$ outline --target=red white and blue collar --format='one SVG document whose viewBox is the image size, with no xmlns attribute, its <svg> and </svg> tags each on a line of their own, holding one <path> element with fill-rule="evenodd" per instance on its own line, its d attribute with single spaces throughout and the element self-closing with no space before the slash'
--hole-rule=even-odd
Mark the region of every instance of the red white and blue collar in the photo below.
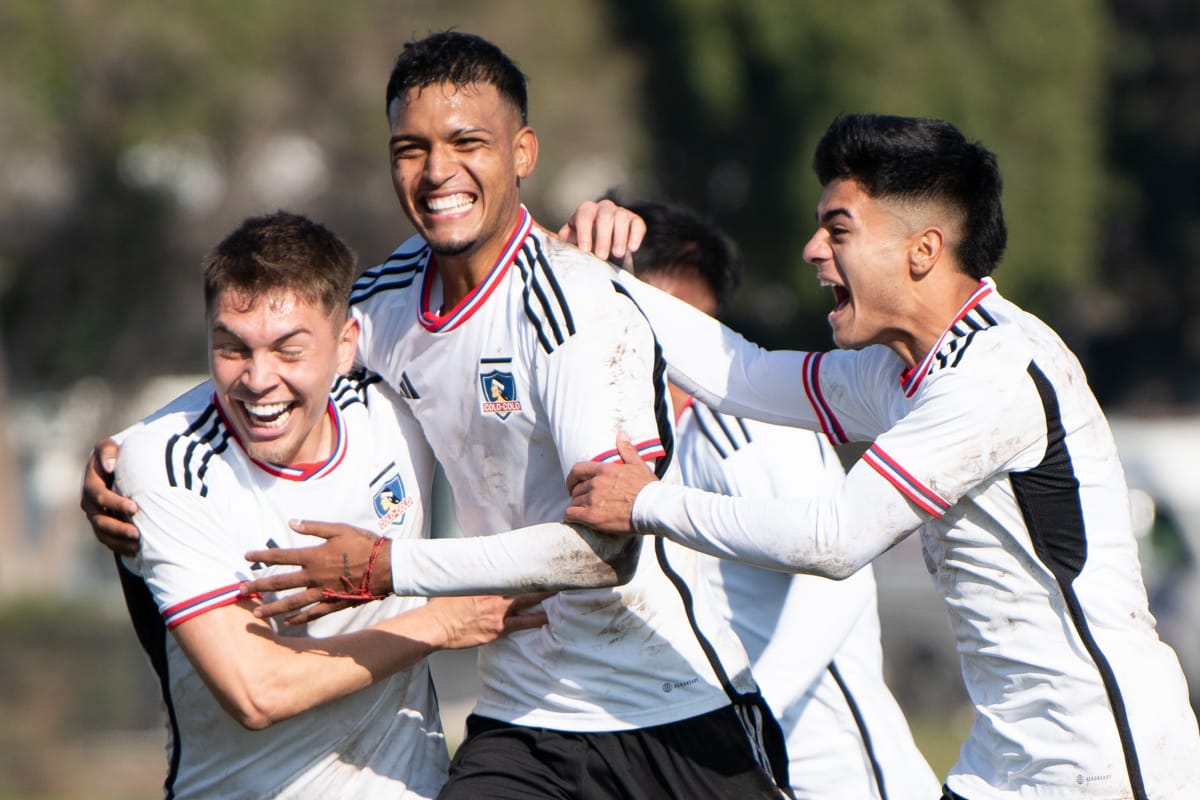
<svg viewBox="0 0 1200 800">
<path fill-rule="evenodd" d="M 333 429 L 335 441 L 331 455 L 323 461 L 311 463 L 290 465 L 261 461 L 250 456 L 236 430 L 226 417 L 214 394 L 213 401 L 226 427 L 250 460 L 260 468 L 273 476 L 288 480 L 305 481 L 320 478 L 332 472 L 344 459 L 347 449 L 346 428 L 340 411 L 330 398 L 327 402 L 327 410 Z"/>
<path fill-rule="evenodd" d="M 995 283 L 989 276 L 982 279 L 974 291 L 942 333 L 934 345 L 916 367 L 901 373 L 900 381 L 906 397 L 911 397 L 916 393 L 924 378 L 930 372 L 932 363 L 946 341 L 954 332 L 955 326 L 974 310 L 985 297 L 995 292 Z"/>
<path fill-rule="evenodd" d="M 522 204 L 517 223 L 498 259 L 483 281 L 447 312 L 439 314 L 430 309 L 430 298 L 433 286 L 437 278 L 435 256 L 430 257 L 425 268 L 418 318 L 421 325 L 430 332 L 446 332 L 454 329 L 464 322 L 483 305 L 503 280 L 530 232 L 533 224 L 532 217 Z"/>
</svg>

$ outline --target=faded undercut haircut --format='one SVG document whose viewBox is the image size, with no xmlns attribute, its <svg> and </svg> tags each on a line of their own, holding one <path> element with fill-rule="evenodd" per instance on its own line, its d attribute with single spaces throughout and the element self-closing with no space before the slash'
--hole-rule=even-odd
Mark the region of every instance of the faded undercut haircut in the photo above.
<svg viewBox="0 0 1200 800">
<path fill-rule="evenodd" d="M 742 278 L 743 262 L 740 250 L 734 241 L 709 218 L 690 208 L 680 204 L 640 201 L 629 203 L 625 207 L 642 218 L 646 225 L 646 233 L 641 245 L 632 258 L 635 275 L 640 277 L 654 274 L 665 275 L 693 270 L 709 288 L 716 299 L 718 311 L 724 310 Z"/>
<path fill-rule="evenodd" d="M 354 254 L 337 235 L 324 226 L 304 216 L 283 211 L 248 218 L 213 249 L 205 258 L 203 268 L 206 311 L 212 313 L 222 293 L 231 292 L 244 299 L 247 309 L 263 297 L 282 292 L 291 294 L 305 302 L 320 306 L 328 314 L 340 312 L 339 317 L 348 314 L 350 290 L 357 275 L 357 262 Z"/>
<path fill-rule="evenodd" d="M 944 120 L 868 114 L 838 115 L 823 135 L 816 148 L 812 166 L 822 186 L 840 178 L 855 180 L 870 197 L 921 203 L 938 202 L 961 214 L 963 231 L 954 254 L 965 273 L 979 279 L 989 275 L 1001 261 L 1008 237 L 1001 204 L 1002 183 L 994 154 L 977 142 L 969 142 L 957 128 Z"/>
<path fill-rule="evenodd" d="M 390 114 L 393 101 L 406 95 L 410 90 L 448 83 L 460 89 L 472 84 L 491 85 L 519 111 L 522 125 L 528 124 L 528 107 L 526 77 L 512 60 L 493 43 L 476 35 L 452 31 L 445 31 L 406 43 L 396 61 L 387 86 L 385 112 Z"/>
</svg>

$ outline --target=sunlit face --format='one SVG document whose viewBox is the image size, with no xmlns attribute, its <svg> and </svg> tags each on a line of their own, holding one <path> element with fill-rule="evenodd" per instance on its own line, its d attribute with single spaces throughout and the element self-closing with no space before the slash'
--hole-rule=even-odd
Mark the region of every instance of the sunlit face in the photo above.
<svg viewBox="0 0 1200 800">
<path fill-rule="evenodd" d="M 259 461 L 286 464 L 318 462 L 332 454 L 333 432 L 326 408 L 334 376 L 345 373 L 352 366 L 358 335 L 357 322 L 284 292 L 261 297 L 247 308 L 238 292 L 222 293 L 210 313 L 210 364 L 217 400 L 248 454 Z"/>
<path fill-rule="evenodd" d="M 875 344 L 891 345 L 904 336 L 910 292 L 909 261 L 912 227 L 892 203 L 870 197 L 857 182 L 845 179 L 829 182 L 822 195 L 817 208 L 818 228 L 804 248 L 804 259 L 816 266 L 819 283 L 833 290 L 834 307 L 828 316 L 835 342 L 840 348 L 856 349 Z"/>
<path fill-rule="evenodd" d="M 516 222 L 520 202 L 518 182 L 534 170 L 538 144 L 533 129 L 521 124 L 519 111 L 490 84 L 473 84 L 463 87 L 444 84 L 415 89 L 394 101 L 388 112 L 391 125 L 390 151 L 393 186 L 405 214 L 438 256 L 484 261 L 490 267 Z"/>
</svg>

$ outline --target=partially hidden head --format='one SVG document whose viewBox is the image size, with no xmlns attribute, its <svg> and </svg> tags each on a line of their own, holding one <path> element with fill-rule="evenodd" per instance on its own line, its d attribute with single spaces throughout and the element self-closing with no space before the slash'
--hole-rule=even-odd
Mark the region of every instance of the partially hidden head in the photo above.
<svg viewBox="0 0 1200 800">
<path fill-rule="evenodd" d="M 688 302 L 708 314 L 717 315 L 725 308 L 742 278 L 743 264 L 740 250 L 734 241 L 709 218 L 690 208 L 677 204 L 641 201 L 626 204 L 626 208 L 640 216 L 646 224 L 646 234 L 639 249 L 632 255 L 633 271 L 640 278 Z"/>
<path fill-rule="evenodd" d="M 393 187 L 407 217 L 438 256 L 491 266 L 487 260 L 501 251 L 520 211 L 520 181 L 533 171 L 537 155 L 537 137 L 528 123 L 526 79 L 515 63 L 491 42 L 471 34 L 448 31 L 407 43 L 396 61 L 387 86 L 386 106 L 391 133 L 390 152 Z"/>
<path fill-rule="evenodd" d="M 357 274 L 356 261 L 350 249 L 329 229 L 301 215 L 281 211 L 247 219 L 211 251 L 204 261 L 204 290 L 210 340 L 210 367 L 219 406 L 248 454 L 261 461 L 275 463 L 322 460 L 331 443 L 328 418 L 329 391 L 336 375 L 345 373 L 352 366 L 358 337 L 358 324 L 348 317 L 349 292 Z"/>
</svg>

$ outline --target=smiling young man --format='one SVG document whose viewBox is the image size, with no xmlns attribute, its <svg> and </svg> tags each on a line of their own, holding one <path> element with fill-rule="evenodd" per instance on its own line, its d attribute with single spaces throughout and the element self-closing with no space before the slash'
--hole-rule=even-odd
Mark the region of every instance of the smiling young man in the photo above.
<svg viewBox="0 0 1200 800">
<path fill-rule="evenodd" d="M 407 44 L 397 61 L 387 88 L 392 179 L 401 206 L 419 234 L 356 282 L 351 304 L 362 327 L 361 358 L 399 392 L 446 471 L 462 528 L 473 537 L 539 523 L 558 523 L 569 500 L 563 482 L 569 465 L 581 459 L 616 458 L 612 443 L 618 429 L 631 434 L 642 457 L 665 477 L 671 464 L 671 424 L 656 342 L 644 315 L 592 258 L 538 229 L 520 200 L 520 182 L 534 170 L 538 139 L 527 123 L 525 77 L 497 47 L 481 38 L 451 31 Z M 625 586 L 558 593 L 543 604 L 550 626 L 480 650 L 481 692 L 442 798 L 777 797 L 787 783 L 782 736 L 757 691 L 741 644 L 705 596 L 690 593 L 700 569 L 695 553 L 661 541 L 653 547 L 625 549 L 636 566 Z M 489 541 L 470 538 L 451 542 L 393 543 L 386 563 L 399 593 L 460 591 L 468 575 L 498 571 L 482 553 Z M 537 577 L 572 569 L 575 559 L 527 537 L 515 540 L 513 564 Z M 294 564 L 316 556 L 273 551 L 249 554 L 267 563 Z M 312 571 L 250 587 L 313 586 Z M 354 536 L 335 536 L 324 549 L 336 560 L 355 545 Z M 577 543 L 589 535 L 597 548 L 614 539 L 560 527 Z M 297 595 L 317 599 L 319 589 Z"/>
<path fill-rule="evenodd" d="M 565 518 L 606 531 L 656 533 L 712 554 L 770 567 L 845 578 L 914 530 L 920 532 L 931 575 L 951 617 L 976 722 L 947 780 L 944 797 L 995 800 L 1014 798 L 1168 798 L 1200 796 L 1200 736 L 1177 658 L 1156 634 L 1140 572 L 1124 477 L 1108 425 L 1074 356 L 1048 326 L 1000 296 L 990 276 L 1004 251 L 1006 236 L 1000 201 L 1001 180 L 992 154 L 944 121 L 854 114 L 836 118 L 818 144 L 813 165 L 824 189 L 817 211 L 818 228 L 803 252 L 835 297 L 830 320 L 837 352 L 765 352 L 682 303 L 626 277 L 624 282 L 654 322 L 675 382 L 725 413 L 822 430 L 835 442 L 873 441 L 838 491 L 797 499 L 745 500 L 660 483 L 638 464 L 578 464 L 568 478 L 575 498 Z"/>
<path fill-rule="evenodd" d="M 282 212 L 247 220 L 210 253 L 204 275 L 212 377 L 127 433 L 116 466 L 117 488 L 136 502 L 141 549 L 120 568 L 131 619 L 159 678 L 169 723 L 167 797 L 432 798 L 445 780 L 448 758 L 425 656 L 437 649 L 474 646 L 545 622 L 542 614 L 512 615 L 541 598 L 476 598 L 424 601 L 397 597 L 351 609 L 284 632 L 253 616 L 258 599 L 242 599 L 239 585 L 262 567 L 243 560 L 246 549 L 305 544 L 287 523 L 294 515 L 337 514 L 388 537 L 422 538 L 427 528 L 421 493 L 433 466 L 412 423 L 395 415 L 389 390 L 371 373 L 351 371 L 359 324 L 348 316 L 348 293 L 356 272 L 352 254 L 333 233 L 303 217 Z"/>
</svg>

